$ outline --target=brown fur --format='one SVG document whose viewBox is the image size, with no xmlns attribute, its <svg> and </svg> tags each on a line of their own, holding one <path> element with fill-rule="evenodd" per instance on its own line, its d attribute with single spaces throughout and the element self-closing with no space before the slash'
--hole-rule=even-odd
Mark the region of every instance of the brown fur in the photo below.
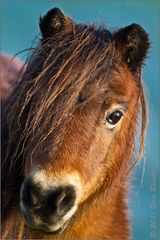
<svg viewBox="0 0 160 240">
<path fill-rule="evenodd" d="M 139 70 L 139 65 L 134 73 L 122 59 L 113 35 L 106 29 L 83 25 L 73 23 L 65 17 L 63 23 L 67 21 L 67 27 L 55 32 L 55 35 L 43 34 L 42 42 L 32 55 L 25 73 L 18 87 L 4 105 L 2 141 L 4 140 L 2 160 L 2 183 L 3 197 L 2 201 L 4 218 L 3 239 L 17 238 L 22 239 L 105 239 L 128 239 L 130 235 L 128 215 L 125 200 L 127 192 L 126 177 L 136 161 L 133 156 L 138 114 L 142 115 L 140 143 L 140 155 L 142 151 L 146 121 L 146 107 Z M 20 185 L 23 181 L 39 164 L 49 178 L 55 174 L 78 172 L 86 190 L 77 210 L 69 225 L 63 233 L 57 236 L 28 228 L 24 223 L 18 206 Z M 126 103 L 126 115 L 119 128 L 113 132 L 104 131 L 102 121 L 104 117 L 104 113 L 112 104 L 121 102 Z M 43 21 L 49 21 L 50 14 L 48 18 L 41 20 L 41 32 L 44 28 Z"/>
</svg>

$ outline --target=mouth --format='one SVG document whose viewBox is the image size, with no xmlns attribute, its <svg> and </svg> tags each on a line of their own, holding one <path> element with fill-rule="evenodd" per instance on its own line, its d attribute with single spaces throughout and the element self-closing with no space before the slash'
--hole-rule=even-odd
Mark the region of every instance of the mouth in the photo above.
<svg viewBox="0 0 160 240">
<path fill-rule="evenodd" d="M 49 226 L 49 225 L 44 223 L 39 225 L 30 224 L 26 221 L 25 220 L 26 225 L 31 228 L 35 230 L 38 230 L 43 231 L 47 233 L 53 234 L 57 235 L 55 234 L 60 234 L 65 230 L 69 223 L 69 221 L 68 221 L 61 226 L 59 227 L 53 226 Z"/>
<path fill-rule="evenodd" d="M 51 233 L 57 235 L 55 234 L 60 234 L 65 230 L 69 223 L 69 219 L 64 225 L 55 230 L 48 231 Z"/>
<path fill-rule="evenodd" d="M 63 226 L 56 228 L 58 227 L 52 226 L 48 226 L 48 225 L 44 223 L 38 226 L 30 225 L 29 225 L 26 223 L 29 227 L 35 230 L 39 230 L 50 234 L 54 234 L 55 235 L 60 234 L 64 231 L 67 226 L 69 222 L 70 221 L 66 222 Z"/>
<path fill-rule="evenodd" d="M 48 233 L 53 234 L 55 235 L 60 234 L 65 230 L 68 225 L 70 221 L 70 220 L 69 218 L 66 222 L 58 224 L 52 225 L 50 225 L 46 223 L 40 223 L 36 224 L 36 221 L 32 220 L 28 217 L 27 212 L 26 214 L 24 210 L 22 213 L 22 214 L 26 225 L 30 228 L 36 230 L 42 231 Z M 34 219 L 36 220 L 36 218 Z"/>
</svg>

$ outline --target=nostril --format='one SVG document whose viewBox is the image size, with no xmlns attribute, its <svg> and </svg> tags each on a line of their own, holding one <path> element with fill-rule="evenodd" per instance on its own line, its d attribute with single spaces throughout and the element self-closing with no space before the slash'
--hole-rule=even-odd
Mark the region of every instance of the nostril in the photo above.
<svg viewBox="0 0 160 240">
<path fill-rule="evenodd" d="M 76 194 L 74 188 L 71 186 L 67 186 L 65 187 L 61 187 L 53 189 L 55 190 L 50 190 L 46 195 L 45 202 L 45 206 L 47 210 L 48 211 L 53 214 L 58 214 L 59 218 L 61 215 L 61 217 L 65 215 L 73 206 L 76 198 Z"/>
<path fill-rule="evenodd" d="M 42 197 L 40 193 L 40 190 L 35 187 L 33 189 L 33 186 L 30 190 L 30 194 L 31 202 L 33 207 L 40 207 L 40 206 L 42 199 L 41 200 Z"/>
<path fill-rule="evenodd" d="M 63 215 L 64 214 L 71 209 L 71 208 L 74 204 L 76 196 L 74 188 L 70 186 L 69 186 L 62 188 L 61 191 L 60 190 L 58 197 L 56 202 L 55 200 L 55 202 L 57 206 L 58 213 Z"/>
<path fill-rule="evenodd" d="M 40 198 L 39 189 L 38 191 L 37 187 L 33 186 L 33 185 L 30 180 L 26 181 L 23 184 L 21 192 L 21 199 L 24 205 L 30 208 L 39 208 L 40 202 Z"/>
<path fill-rule="evenodd" d="M 63 194 L 61 195 L 57 204 L 58 206 L 58 208 L 63 209 L 67 207 L 65 206 L 69 206 L 72 202 L 73 204 L 73 196 L 71 192 L 69 191 L 65 191 L 61 193 Z"/>
</svg>

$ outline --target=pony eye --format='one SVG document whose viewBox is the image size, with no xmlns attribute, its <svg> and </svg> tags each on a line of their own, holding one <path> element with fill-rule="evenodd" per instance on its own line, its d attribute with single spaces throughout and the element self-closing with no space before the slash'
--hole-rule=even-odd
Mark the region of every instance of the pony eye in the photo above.
<svg viewBox="0 0 160 240">
<path fill-rule="evenodd" d="M 123 116 L 124 114 L 123 110 L 115 110 L 115 111 L 107 115 L 106 120 L 107 124 L 111 125 L 110 128 L 113 128 L 120 120 Z"/>
</svg>

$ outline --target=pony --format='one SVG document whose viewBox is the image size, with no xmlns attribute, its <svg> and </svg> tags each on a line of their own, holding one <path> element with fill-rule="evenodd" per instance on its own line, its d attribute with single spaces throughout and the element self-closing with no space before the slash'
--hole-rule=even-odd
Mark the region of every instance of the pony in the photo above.
<svg viewBox="0 0 160 240">
<path fill-rule="evenodd" d="M 9 239 L 93 239 L 129 239 L 131 234 L 126 199 L 129 186 L 128 181 L 128 176 L 131 170 L 142 156 L 147 118 L 146 113 L 146 105 L 141 74 L 142 69 L 150 44 L 148 35 L 142 27 L 135 23 L 112 32 L 103 26 L 80 24 L 75 23 L 71 18 L 67 16 L 58 8 L 52 8 L 39 21 L 41 36 L 38 46 L 32 52 L 21 80 L 16 88 L 2 105 L 2 239 Z M 137 156 L 137 141 L 139 145 L 139 155 Z"/>
</svg>

